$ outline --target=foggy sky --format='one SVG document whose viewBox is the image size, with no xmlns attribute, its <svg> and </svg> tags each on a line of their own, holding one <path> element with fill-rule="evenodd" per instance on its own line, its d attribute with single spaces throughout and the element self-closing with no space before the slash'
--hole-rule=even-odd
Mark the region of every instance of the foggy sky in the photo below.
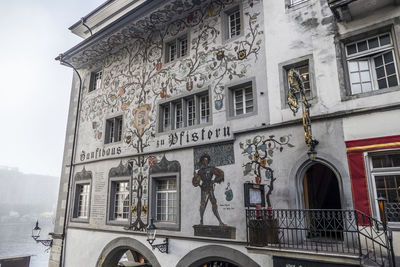
<svg viewBox="0 0 400 267">
<path fill-rule="evenodd" d="M 64 52 L 82 40 L 67 29 L 70 26 L 106 0 L 24 0 L 10 1 L 0 0 L 0 124 L 0 165 L 14 167 L 25 173 L 32 173 L 56 176 L 60 176 L 65 135 L 65 131 L 72 77 L 72 70 L 59 64 L 54 59 L 58 54 Z"/>
</svg>

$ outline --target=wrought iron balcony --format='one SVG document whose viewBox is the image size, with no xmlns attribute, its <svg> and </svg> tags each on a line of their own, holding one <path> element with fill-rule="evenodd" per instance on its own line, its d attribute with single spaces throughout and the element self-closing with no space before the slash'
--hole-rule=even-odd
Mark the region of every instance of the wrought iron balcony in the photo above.
<svg viewBox="0 0 400 267">
<path fill-rule="evenodd" d="M 249 246 L 267 247 L 271 247 L 279 249 L 312 251 L 325 253 L 344 254 L 358 256 L 363 263 L 374 263 L 380 266 L 395 266 L 392 242 L 392 234 L 390 229 L 386 227 L 379 221 L 361 212 L 354 210 L 305 210 L 283 209 L 276 210 L 258 209 L 246 209 L 247 233 L 247 241 Z"/>
</svg>

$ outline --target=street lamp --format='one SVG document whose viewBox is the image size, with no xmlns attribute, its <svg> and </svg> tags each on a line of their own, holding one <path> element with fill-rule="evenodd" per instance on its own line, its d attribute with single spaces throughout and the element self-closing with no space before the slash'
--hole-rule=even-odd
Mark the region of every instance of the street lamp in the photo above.
<svg viewBox="0 0 400 267">
<path fill-rule="evenodd" d="M 168 238 L 166 237 L 163 243 L 154 245 L 153 244 L 156 239 L 156 235 L 157 229 L 155 225 L 154 226 L 154 221 L 153 217 L 150 221 L 150 223 L 147 228 L 147 240 L 151 246 L 153 250 L 156 248 L 162 253 L 167 253 L 168 255 Z"/>
<path fill-rule="evenodd" d="M 309 149 L 307 153 L 310 160 L 315 160 L 317 153 L 315 149 L 319 142 L 313 138 L 312 134 L 310 114 L 310 110 L 311 104 L 308 103 L 306 96 L 303 82 L 301 77 L 299 73 L 295 70 L 291 69 L 288 74 L 289 91 L 288 94 L 287 102 L 294 115 L 298 112 L 299 108 L 299 102 L 301 103 L 302 113 L 302 117 L 303 125 L 305 133 L 305 142 Z M 296 94 L 299 94 L 300 98 L 299 100 Z"/>
<path fill-rule="evenodd" d="M 379 209 L 381 219 L 384 229 L 385 231 L 386 229 L 386 201 L 387 201 L 384 197 L 380 196 L 377 198 Z"/>
<path fill-rule="evenodd" d="M 50 249 L 52 245 L 53 240 L 51 239 L 42 240 L 38 239 L 40 237 L 41 227 L 40 229 L 38 221 L 37 219 L 35 227 L 32 230 L 32 238 L 37 242 L 35 243 L 40 243 L 44 245 L 45 247 L 49 247 L 46 249 Z"/>
</svg>

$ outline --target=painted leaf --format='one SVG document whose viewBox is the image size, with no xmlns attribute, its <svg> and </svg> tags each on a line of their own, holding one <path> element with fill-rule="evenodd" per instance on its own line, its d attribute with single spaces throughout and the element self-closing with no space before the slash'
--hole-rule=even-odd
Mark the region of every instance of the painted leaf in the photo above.
<svg viewBox="0 0 400 267">
<path fill-rule="evenodd" d="M 273 150 L 271 149 L 269 151 L 268 149 L 268 154 L 271 158 L 273 155 Z"/>
<path fill-rule="evenodd" d="M 270 165 L 272 164 L 273 160 L 271 159 L 267 159 L 267 164 Z"/>
<path fill-rule="evenodd" d="M 280 136 L 280 142 L 285 142 L 286 141 L 286 137 L 282 136 L 281 138 Z"/>
<path fill-rule="evenodd" d="M 295 146 L 293 145 L 289 143 L 288 142 L 288 147 L 292 147 L 291 148 Z"/>
</svg>

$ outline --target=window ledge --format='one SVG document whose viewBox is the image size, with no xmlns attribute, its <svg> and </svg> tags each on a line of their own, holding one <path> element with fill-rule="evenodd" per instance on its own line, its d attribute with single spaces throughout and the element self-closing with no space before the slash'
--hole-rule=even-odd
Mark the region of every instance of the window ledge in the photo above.
<svg viewBox="0 0 400 267">
<path fill-rule="evenodd" d="M 169 223 L 159 222 L 155 221 L 154 224 L 157 228 L 157 229 L 171 231 L 180 231 L 180 225 L 177 223 Z"/>
<path fill-rule="evenodd" d="M 108 220 L 107 223 L 107 225 L 118 226 L 127 226 L 129 225 L 129 221 L 128 220 L 124 221 L 120 220 L 122 221 L 114 220 Z"/>
<path fill-rule="evenodd" d="M 163 64 L 162 68 L 165 68 L 169 66 L 172 66 L 177 63 L 181 63 L 179 62 L 185 60 L 190 57 L 190 48 L 188 51 L 188 54 L 184 56 L 182 56 L 171 61 L 166 62 L 164 58 L 164 60 L 162 60 L 162 64 Z"/>
<path fill-rule="evenodd" d="M 228 120 L 233 120 L 245 118 L 250 117 L 258 114 L 256 113 L 258 112 L 252 111 L 254 112 L 239 115 L 235 116 L 228 116 Z"/>
<path fill-rule="evenodd" d="M 86 219 L 82 218 L 77 218 L 71 217 L 71 222 L 78 223 L 89 223 L 89 218 L 84 218 Z"/>
<path fill-rule="evenodd" d="M 197 129 L 203 128 L 208 126 L 212 126 L 213 124 L 212 122 L 208 122 L 208 123 L 197 124 L 192 126 L 184 127 L 176 129 L 164 131 L 156 133 L 156 136 L 161 136 L 167 134 L 171 134 L 180 132 L 185 131 Z"/>
<path fill-rule="evenodd" d="M 352 100 L 360 98 L 373 96 L 388 93 L 398 91 L 400 90 L 400 86 L 394 86 L 396 87 L 392 87 L 384 89 L 380 89 L 369 92 L 352 95 L 350 95 L 342 96 L 341 101 L 345 101 Z"/>
<path fill-rule="evenodd" d="M 312 0 L 307 0 L 309 1 L 305 1 L 297 4 L 292 5 L 288 4 L 285 5 L 286 9 L 286 13 L 290 13 L 291 11 L 295 11 L 304 7 L 312 4 Z"/>
</svg>

